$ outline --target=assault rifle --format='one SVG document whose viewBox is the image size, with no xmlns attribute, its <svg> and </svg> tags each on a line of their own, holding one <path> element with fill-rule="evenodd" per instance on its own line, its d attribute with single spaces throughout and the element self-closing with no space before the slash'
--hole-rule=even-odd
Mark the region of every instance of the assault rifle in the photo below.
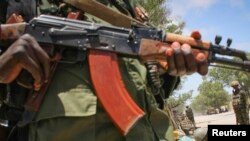
<svg viewBox="0 0 250 141">
<path fill-rule="evenodd" d="M 204 52 L 210 65 L 224 64 L 243 71 L 250 71 L 250 62 L 244 51 L 234 49 L 229 47 L 232 41 L 228 40 L 227 46 L 220 45 L 221 38 L 217 36 L 215 43 L 207 42 L 190 37 L 169 33 L 165 33 L 161 30 L 151 27 L 137 26 L 133 26 L 130 28 L 124 28 L 112 26 L 105 26 L 100 24 L 51 16 L 41 15 L 28 23 L 6 24 L 1 25 L 0 30 L 0 40 L 15 40 L 25 33 L 32 35 L 50 56 L 54 56 L 57 52 L 61 53 L 64 49 L 75 49 L 87 53 L 88 57 L 91 78 L 95 89 L 96 94 L 105 109 L 115 124 L 121 131 L 125 135 L 137 120 L 138 121 L 144 114 L 144 113 L 134 102 L 130 97 L 122 81 L 117 62 L 117 54 L 127 55 L 131 57 L 140 58 L 143 64 L 149 60 L 157 60 L 162 66 L 162 68 L 167 69 L 166 57 L 164 48 L 160 48 L 159 44 L 163 42 L 167 44 L 174 42 L 177 42 L 190 44 L 193 49 L 193 53 L 200 51 Z M 23 120 L 32 120 L 38 111 L 43 100 L 47 87 L 46 85 L 39 91 L 34 93 L 27 101 L 25 106 L 26 112 Z M 240 58 L 238 60 L 230 59 L 228 56 Z M 56 65 L 53 65 L 52 70 L 56 70 Z M 108 73 L 110 76 L 106 77 Z"/>
</svg>

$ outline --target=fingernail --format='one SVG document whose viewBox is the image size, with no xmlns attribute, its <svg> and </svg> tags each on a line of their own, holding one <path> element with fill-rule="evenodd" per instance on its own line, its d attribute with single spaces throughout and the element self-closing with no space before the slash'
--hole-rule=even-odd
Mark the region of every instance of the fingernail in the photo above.
<svg viewBox="0 0 250 141">
<path fill-rule="evenodd" d="M 34 90 L 36 91 L 40 90 L 41 86 L 41 84 L 37 82 L 35 82 L 34 85 Z"/>
<path fill-rule="evenodd" d="M 201 39 L 201 35 L 199 31 L 197 30 L 198 31 L 193 31 L 191 35 L 194 39 L 199 40 Z"/>
<path fill-rule="evenodd" d="M 173 49 L 169 48 L 167 48 L 166 53 L 167 56 L 172 56 L 174 52 Z"/>
<path fill-rule="evenodd" d="M 192 52 L 192 48 L 191 50 L 190 46 L 184 44 L 181 49 L 182 51 L 185 55 L 193 53 Z"/>
<path fill-rule="evenodd" d="M 181 53 L 180 44 L 178 42 L 174 42 L 171 46 L 174 51 L 175 54 L 177 54 Z"/>
<path fill-rule="evenodd" d="M 196 57 L 197 60 L 200 61 L 205 61 L 206 59 L 205 55 L 202 53 L 198 53 Z"/>
</svg>

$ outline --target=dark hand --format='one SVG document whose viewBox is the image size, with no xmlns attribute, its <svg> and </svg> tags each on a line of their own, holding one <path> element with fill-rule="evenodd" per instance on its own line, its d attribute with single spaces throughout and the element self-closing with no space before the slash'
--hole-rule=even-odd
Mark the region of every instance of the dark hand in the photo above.
<svg viewBox="0 0 250 141">
<path fill-rule="evenodd" d="M 177 42 L 173 42 L 170 49 L 169 47 L 167 51 L 168 72 L 170 75 L 177 76 L 189 75 L 194 73 L 197 72 L 202 75 L 206 75 L 208 71 L 208 63 L 205 54 L 200 52 L 196 54 L 193 54 L 190 45 L 186 44 L 181 45 Z M 196 31 L 192 33 L 191 36 L 196 39 L 199 40 L 201 39 L 201 35 L 200 34 L 198 31 Z"/>
<path fill-rule="evenodd" d="M 17 77 L 20 73 L 22 69 L 24 69 L 31 73 L 35 81 L 34 82 L 34 88 L 35 90 L 39 90 L 42 84 L 47 81 L 49 76 L 50 60 L 48 55 L 42 49 L 34 38 L 27 34 L 22 36 L 5 51 L 3 55 L 0 56 L 0 82 L 3 83 L 9 83 L 16 79 Z"/>
</svg>

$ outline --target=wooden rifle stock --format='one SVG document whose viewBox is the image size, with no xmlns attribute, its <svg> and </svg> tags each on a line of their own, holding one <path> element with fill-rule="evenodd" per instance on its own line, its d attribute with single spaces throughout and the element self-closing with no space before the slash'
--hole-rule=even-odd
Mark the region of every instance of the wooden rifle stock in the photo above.
<svg viewBox="0 0 250 141">
<path fill-rule="evenodd" d="M 139 21 L 121 13 L 116 12 L 112 9 L 94 0 L 63 0 L 64 2 L 69 4 L 83 11 L 91 14 L 103 20 L 116 26 L 125 27 L 130 28 L 133 23 L 138 25 L 142 25 L 145 26 L 144 24 Z M 97 9 L 99 10 L 96 10 Z"/>
</svg>

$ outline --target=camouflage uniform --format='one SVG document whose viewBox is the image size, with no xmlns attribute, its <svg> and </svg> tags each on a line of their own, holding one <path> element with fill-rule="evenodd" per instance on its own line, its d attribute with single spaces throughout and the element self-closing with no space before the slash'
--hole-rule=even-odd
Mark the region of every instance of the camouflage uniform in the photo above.
<svg viewBox="0 0 250 141">
<path fill-rule="evenodd" d="M 231 84 L 232 87 L 234 87 L 232 99 L 232 105 L 235 113 L 236 119 L 236 124 L 242 125 L 243 124 L 249 124 L 249 108 L 247 103 L 248 97 L 245 91 L 240 88 L 239 87 L 239 83 L 237 81 L 233 81 Z"/>
<path fill-rule="evenodd" d="M 85 59 L 82 65 L 74 64 L 60 63 L 40 110 L 34 122 L 29 125 L 29 141 L 77 141 L 81 140 L 94 141 L 146 141 L 173 140 L 173 128 L 169 119 L 166 114 L 157 108 L 152 94 L 148 90 L 146 76 L 147 72 L 145 66 L 141 64 L 139 60 L 120 56 L 119 59 L 119 65 L 123 80 L 130 95 L 137 104 L 146 114 L 143 118 L 140 119 L 126 136 L 121 135 L 113 124 L 102 107 L 95 94 L 89 76 L 89 69 Z M 57 5 L 51 3 L 46 0 L 41 0 L 40 6 L 40 10 L 42 13 L 47 12 L 53 14 L 57 7 Z M 76 52 L 75 50 L 70 50 L 65 57 L 71 59 L 75 56 Z M 85 14 L 86 19 L 94 21 L 103 22 L 97 18 L 87 14 Z M 114 5 L 110 4 L 108 0 L 97 0 L 112 8 L 117 9 Z M 177 80 L 175 77 L 173 80 Z"/>
</svg>

